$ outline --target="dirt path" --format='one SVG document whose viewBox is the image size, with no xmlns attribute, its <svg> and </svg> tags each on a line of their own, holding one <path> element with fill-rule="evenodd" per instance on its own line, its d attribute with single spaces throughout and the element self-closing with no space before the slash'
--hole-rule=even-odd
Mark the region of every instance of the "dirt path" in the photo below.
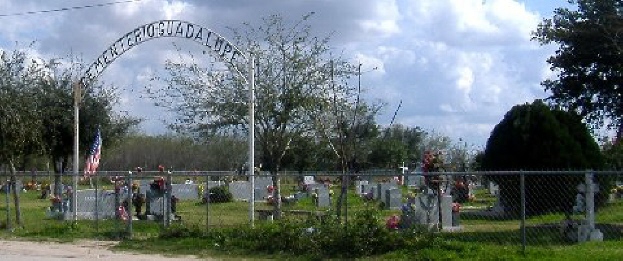
<svg viewBox="0 0 623 261">
<path fill-rule="evenodd" d="M 115 242 L 105 241 L 80 241 L 68 243 L 42 242 L 14 241 L 0 240 L 0 260 L 13 260 L 17 261 L 34 260 L 50 261 L 59 260 L 99 260 L 132 261 L 171 261 L 194 260 L 211 260 L 209 259 L 199 259 L 193 256 L 167 257 L 160 255 L 137 254 L 125 252 L 114 252 L 108 249 L 115 244 Z"/>
</svg>

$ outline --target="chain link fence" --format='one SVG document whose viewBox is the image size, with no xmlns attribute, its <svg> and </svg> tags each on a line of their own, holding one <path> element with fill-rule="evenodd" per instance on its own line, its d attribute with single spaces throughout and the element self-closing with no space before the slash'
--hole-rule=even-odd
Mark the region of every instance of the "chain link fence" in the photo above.
<svg viewBox="0 0 623 261">
<path fill-rule="evenodd" d="M 621 240 L 623 233 L 623 189 L 620 171 L 517 171 L 475 172 L 405 173 L 393 171 L 364 172 L 348 175 L 332 172 L 279 172 L 277 184 L 268 173 L 257 173 L 252 178 L 240 172 L 207 172 L 197 171 L 149 172 L 100 172 L 92 178 L 79 177 L 78 190 L 72 188 L 73 176 L 42 172 L 19 172 L 12 183 L 9 173 L 4 173 L 2 188 L 5 198 L 0 210 L 0 223 L 6 230 L 31 236 L 76 233 L 75 237 L 106 238 L 143 238 L 156 237 L 166 228 L 176 226 L 207 232 L 211 229 L 274 222 L 279 218 L 301 220 L 311 218 L 320 220 L 326 216 L 339 214 L 345 223 L 359 211 L 372 208 L 379 211 L 383 224 L 392 230 L 415 226 L 453 240 L 494 243 L 524 248 L 534 245 L 561 245 L 587 241 Z M 278 191 L 281 198 L 281 213 L 274 212 Z M 15 230 L 18 225 L 18 208 L 23 229 Z M 15 201 L 15 195 L 19 196 L 19 207 Z"/>
</svg>

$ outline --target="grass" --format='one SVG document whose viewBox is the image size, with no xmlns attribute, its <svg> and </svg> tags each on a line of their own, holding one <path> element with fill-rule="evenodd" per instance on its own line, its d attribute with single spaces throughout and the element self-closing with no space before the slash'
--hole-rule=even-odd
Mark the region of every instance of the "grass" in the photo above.
<svg viewBox="0 0 623 261">
<path fill-rule="evenodd" d="M 500 260 L 579 260 L 589 256 L 596 260 L 617 260 L 623 255 L 623 201 L 619 200 L 606 206 L 597 213 L 597 224 L 604 234 L 604 242 L 591 242 L 576 244 L 568 242 L 560 236 L 557 225 L 564 217 L 560 214 L 550 214 L 527 218 L 526 223 L 527 246 L 525 252 L 522 251 L 519 219 L 471 216 L 465 211 L 461 218 L 462 231 L 455 233 L 444 233 L 436 234 L 438 242 L 434 242 L 423 249 L 407 249 L 378 256 L 368 257 L 362 260 L 386 259 L 419 260 L 448 260 L 457 259 Z M 39 193 L 35 191 L 21 193 L 21 208 L 25 226 L 12 231 L 2 230 L 0 236 L 6 238 L 20 238 L 30 240 L 42 240 L 71 241 L 77 239 L 119 239 L 126 235 L 126 222 L 115 220 L 103 220 L 97 221 L 81 220 L 76 224 L 70 221 L 61 221 L 46 217 L 45 209 L 51 205 L 48 199 L 38 199 Z M 198 237 L 167 239 L 158 237 L 164 229 L 161 223 L 150 221 L 136 221 L 132 223 L 133 238 L 122 242 L 117 248 L 148 253 L 157 253 L 179 255 L 192 255 L 228 258 L 234 257 L 268 259 L 298 259 L 296 255 L 285 253 L 273 255 L 246 252 L 242 249 L 223 249 L 206 238 Z M 177 226 L 204 232 L 221 229 L 225 227 L 249 226 L 248 202 L 236 202 L 205 205 L 196 200 L 180 201 L 177 208 L 182 220 Z M 366 202 L 352 192 L 348 194 L 347 202 L 349 219 L 358 211 L 369 208 L 378 208 L 378 202 Z M 476 192 L 476 201 L 466 204 L 480 210 L 492 205 L 495 198 L 481 190 Z M 284 205 L 284 210 L 331 211 L 327 208 L 319 209 L 313 205 L 310 198 L 303 198 L 294 205 Z M 0 194 L 0 224 L 6 229 L 7 207 L 3 196 Z M 381 210 L 380 215 L 386 217 L 399 212 L 395 210 Z M 255 208 L 272 208 L 264 203 L 256 203 Z M 335 193 L 333 203 L 337 200 L 339 188 L 334 187 Z M 14 210 L 11 202 L 11 220 L 14 221 Z M 255 220 L 259 225 L 267 221 Z"/>
</svg>

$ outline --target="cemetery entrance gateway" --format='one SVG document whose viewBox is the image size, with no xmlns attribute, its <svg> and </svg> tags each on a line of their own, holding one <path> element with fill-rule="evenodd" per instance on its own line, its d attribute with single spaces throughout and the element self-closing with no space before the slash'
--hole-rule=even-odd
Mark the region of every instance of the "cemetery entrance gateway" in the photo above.
<svg viewBox="0 0 623 261">
<path fill-rule="evenodd" d="M 206 27 L 180 20 L 159 20 L 138 27 L 125 34 L 114 42 L 91 64 L 82 77 L 74 86 L 74 118 L 73 181 L 74 192 L 72 196 L 73 220 L 77 222 L 77 184 L 79 173 L 79 107 L 82 97 L 81 93 L 83 88 L 88 88 L 97 78 L 114 60 L 133 47 L 150 40 L 166 37 L 182 38 L 193 41 L 207 48 L 212 54 L 225 64 L 247 83 L 249 92 L 248 103 L 249 109 L 248 132 L 248 151 L 249 177 L 251 185 L 249 211 L 249 216 L 252 226 L 254 222 L 254 171 L 254 79 L 254 59 L 250 51 L 246 56 L 234 45 L 223 37 Z M 238 60 L 247 61 L 247 77 L 238 68 Z"/>
</svg>

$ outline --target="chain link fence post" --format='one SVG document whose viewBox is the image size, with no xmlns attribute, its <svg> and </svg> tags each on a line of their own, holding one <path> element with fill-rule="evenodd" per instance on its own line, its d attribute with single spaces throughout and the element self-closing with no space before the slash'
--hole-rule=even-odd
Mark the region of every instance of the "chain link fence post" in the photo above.
<svg viewBox="0 0 623 261">
<path fill-rule="evenodd" d="M 11 232 L 11 221 L 10 214 L 10 187 L 11 189 L 10 181 L 7 180 L 4 187 L 6 198 L 6 211 L 7 215 L 6 222 L 7 222 L 6 227 L 7 227 L 7 231 Z"/>
<path fill-rule="evenodd" d="M 133 206 L 132 202 L 133 196 L 133 186 L 132 171 L 129 171 L 126 186 L 128 189 L 127 199 L 123 200 L 128 203 L 127 204 L 123 204 L 127 206 L 127 214 L 128 218 L 127 222 L 127 237 L 132 238 L 133 230 L 133 211 L 132 206 Z"/>
<path fill-rule="evenodd" d="M 520 198 L 521 210 L 521 232 L 522 250 L 522 254 L 525 255 L 526 253 L 526 228 L 525 224 L 526 220 L 526 197 L 525 192 L 526 194 L 525 183 L 525 175 L 521 170 L 520 173 L 520 194 L 521 200 Z"/>
<path fill-rule="evenodd" d="M 210 177 L 206 172 L 205 181 L 206 179 L 206 183 L 202 192 L 202 193 L 201 197 L 205 198 L 206 210 L 206 234 L 209 233 L 210 229 L 210 211 L 209 207 L 210 203 L 210 196 L 209 187 Z"/>
</svg>

